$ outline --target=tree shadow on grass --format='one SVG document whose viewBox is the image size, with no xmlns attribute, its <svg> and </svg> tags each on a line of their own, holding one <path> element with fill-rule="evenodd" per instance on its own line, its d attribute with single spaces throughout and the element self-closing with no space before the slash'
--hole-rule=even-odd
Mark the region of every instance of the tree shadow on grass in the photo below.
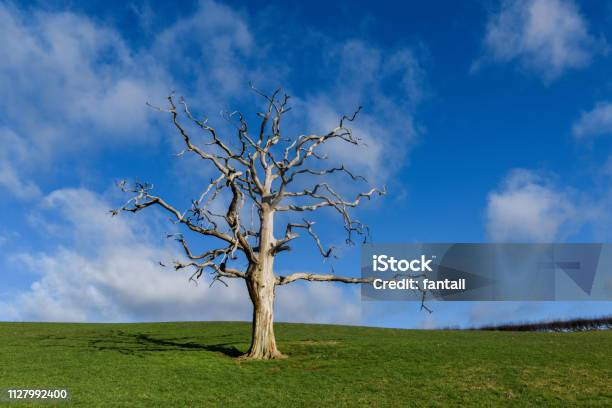
<svg viewBox="0 0 612 408">
<path fill-rule="evenodd" d="M 159 339 L 146 334 L 131 334 L 118 331 L 114 336 L 90 341 L 90 346 L 100 351 L 108 350 L 115 351 L 124 354 L 142 356 L 149 352 L 178 351 L 207 351 L 221 353 L 230 357 L 238 357 L 244 353 L 236 348 L 232 342 L 215 344 L 202 344 L 194 342 L 185 342 L 189 337 L 166 339 Z"/>
</svg>

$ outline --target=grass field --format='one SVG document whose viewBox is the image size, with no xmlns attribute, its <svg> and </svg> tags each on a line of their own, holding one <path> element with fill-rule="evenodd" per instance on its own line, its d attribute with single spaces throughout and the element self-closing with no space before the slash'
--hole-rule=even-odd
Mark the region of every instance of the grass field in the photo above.
<svg viewBox="0 0 612 408">
<path fill-rule="evenodd" d="M 247 350 L 250 328 L 248 323 L 101 324 L 0 323 L 0 387 L 32 388 L 69 387 L 72 406 L 141 406 L 145 407 L 222 406 L 305 406 L 370 406 L 377 407 L 416 406 L 566 405 L 612 406 L 612 331 L 572 333 L 487 332 L 475 331 L 418 331 L 318 325 L 280 324 L 276 326 L 279 348 L 291 357 L 285 360 L 244 362 L 233 358 Z"/>
</svg>

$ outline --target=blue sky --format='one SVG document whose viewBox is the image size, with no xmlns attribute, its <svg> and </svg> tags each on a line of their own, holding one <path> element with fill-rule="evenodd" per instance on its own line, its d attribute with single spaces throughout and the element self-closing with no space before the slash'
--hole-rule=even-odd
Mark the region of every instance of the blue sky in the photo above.
<svg viewBox="0 0 612 408">
<path fill-rule="evenodd" d="M 303 133 L 329 130 L 340 115 L 365 106 L 355 128 L 369 144 L 365 150 L 336 152 L 340 158 L 390 192 L 357 212 L 370 225 L 376 242 L 609 242 L 612 234 L 612 83 L 609 79 L 612 7 L 605 1 L 534 0 L 530 1 L 398 2 L 308 2 L 182 2 L 180 7 L 167 2 L 0 2 L 0 90 L 0 275 L 0 319 L 94 321 L 248 319 L 250 314 L 245 290 L 239 281 L 227 288 L 189 285 L 186 275 L 160 268 L 157 262 L 179 257 L 177 246 L 163 237 L 175 228 L 156 212 L 110 218 L 107 211 L 123 202 L 113 182 L 124 178 L 152 181 L 157 191 L 178 205 L 186 205 L 211 173 L 192 160 L 173 158 L 181 143 L 164 115 L 145 106 L 145 101 L 160 105 L 173 89 L 226 133 L 229 129 L 218 112 L 239 109 L 252 116 L 261 103 L 247 87 L 250 80 L 264 90 L 282 86 L 293 98 L 293 110 L 286 131 Z M 405 327 L 466 326 L 505 321 L 610 314 L 612 303 L 435 303 L 433 315 L 422 313 L 412 303 L 360 303 L 358 288 L 331 284 L 294 285 L 278 289 L 278 320 L 330 322 Z M 328 270 L 307 240 L 297 250 L 279 261 L 277 271 Z M 344 248 L 333 269 L 353 276 L 358 271 L 358 248 Z M 341 243 L 338 220 L 323 214 L 317 223 L 327 243 Z"/>
</svg>

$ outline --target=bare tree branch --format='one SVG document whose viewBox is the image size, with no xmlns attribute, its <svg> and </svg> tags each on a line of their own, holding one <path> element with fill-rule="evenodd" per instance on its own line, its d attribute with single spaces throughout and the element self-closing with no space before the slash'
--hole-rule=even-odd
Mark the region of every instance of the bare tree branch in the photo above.
<svg viewBox="0 0 612 408">
<path fill-rule="evenodd" d="M 305 219 L 303 224 L 289 223 L 286 228 L 285 237 L 277 242 L 273 248 L 273 252 L 276 253 L 280 252 L 284 250 L 288 250 L 290 248 L 285 244 L 296 238 L 300 236 L 292 230 L 296 228 L 301 228 L 306 229 L 308 233 L 314 241 L 321 254 L 323 258 L 328 258 L 332 253 L 334 247 L 332 246 L 326 249 L 323 246 L 318 235 L 317 235 L 312 227 L 316 223 Z"/>
<path fill-rule="evenodd" d="M 313 274 L 307 273 L 300 272 L 285 276 L 279 276 L 276 281 L 277 285 L 283 285 L 299 280 L 327 282 L 359 283 L 369 283 L 373 282 L 374 278 L 355 278 L 345 277 L 329 274 Z"/>
</svg>

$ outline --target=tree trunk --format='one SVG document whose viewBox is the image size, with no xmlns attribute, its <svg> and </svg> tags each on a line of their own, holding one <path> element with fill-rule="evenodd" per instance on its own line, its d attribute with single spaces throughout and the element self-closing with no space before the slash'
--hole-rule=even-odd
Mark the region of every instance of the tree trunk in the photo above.
<svg viewBox="0 0 612 408">
<path fill-rule="evenodd" d="M 253 305 L 252 336 L 252 340 L 250 348 L 245 357 L 255 359 L 272 359 L 285 357 L 277 349 L 273 326 L 274 308 L 274 282 L 257 282 L 252 280 L 247 282 L 249 292 Z"/>
<path fill-rule="evenodd" d="M 251 346 L 245 357 L 255 359 L 272 359 L 285 357 L 277 349 L 273 326 L 275 287 L 275 277 L 273 271 L 274 256 L 271 250 L 274 242 L 273 231 L 273 221 L 274 211 L 263 209 L 261 216 L 259 255 L 259 265 L 250 265 L 247 281 L 247 286 L 253 305 L 252 336 Z"/>
</svg>

